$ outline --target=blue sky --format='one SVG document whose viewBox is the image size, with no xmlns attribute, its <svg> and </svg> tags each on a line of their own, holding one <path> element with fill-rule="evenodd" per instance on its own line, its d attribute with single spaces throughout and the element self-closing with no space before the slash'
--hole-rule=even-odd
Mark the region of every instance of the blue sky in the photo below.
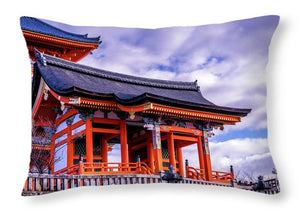
<svg viewBox="0 0 300 210">
<path fill-rule="evenodd" d="M 172 27 L 153 29 L 105 27 L 78 27 L 52 22 L 48 22 L 67 31 L 82 34 L 88 33 L 90 37 L 101 36 L 102 44 L 93 53 L 79 62 L 80 63 L 99 68 L 122 73 L 153 78 L 182 81 L 197 81 L 201 91 L 205 98 L 218 105 L 239 108 L 252 108 L 251 113 L 235 126 L 225 126 L 224 131 L 215 131 L 215 136 L 210 139 L 210 147 L 213 170 L 229 171 L 229 165 L 233 165 L 237 174 L 241 177 L 254 176 L 261 174 L 269 176 L 274 166 L 267 142 L 267 122 L 266 99 L 267 95 L 266 84 L 266 73 L 265 68 L 268 61 L 268 53 L 270 41 L 278 22 L 278 16 L 266 16 L 256 18 L 230 22 L 226 23 L 200 26 Z M 198 166 L 197 149 L 194 145 L 184 149 L 184 157 L 190 160 L 191 164 Z M 114 152 L 110 154 L 113 161 L 119 155 L 117 146 Z"/>
</svg>

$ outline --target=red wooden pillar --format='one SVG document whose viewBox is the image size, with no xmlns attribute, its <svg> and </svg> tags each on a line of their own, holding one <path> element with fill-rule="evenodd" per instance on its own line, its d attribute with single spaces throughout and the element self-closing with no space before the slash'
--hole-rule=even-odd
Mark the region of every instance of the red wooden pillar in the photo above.
<svg viewBox="0 0 300 210">
<path fill-rule="evenodd" d="M 121 153 L 121 162 L 124 163 L 128 163 L 128 154 L 127 137 L 126 120 L 121 120 L 120 123 L 120 137 Z"/>
<path fill-rule="evenodd" d="M 88 115 L 86 118 L 86 162 L 88 162 L 92 163 L 93 161 L 93 136 L 92 127 L 92 123 Z"/>
<path fill-rule="evenodd" d="M 162 152 L 161 147 L 161 142 L 160 129 L 159 125 L 155 125 L 155 129 L 152 132 L 152 134 L 153 150 L 155 165 L 155 171 L 157 175 L 160 171 L 163 171 Z"/>
<path fill-rule="evenodd" d="M 153 147 L 153 143 L 151 138 L 147 139 L 147 151 L 148 165 L 153 171 L 154 169 L 154 160 Z"/>
<path fill-rule="evenodd" d="M 212 172 L 210 156 L 208 141 L 208 137 L 205 131 L 203 131 L 203 135 L 201 139 L 202 139 L 203 151 L 203 156 L 205 168 L 206 176 L 206 180 L 208 181 L 212 181 Z"/>
<path fill-rule="evenodd" d="M 176 164 L 175 155 L 174 142 L 173 133 L 171 132 L 167 134 L 167 142 L 168 146 L 169 160 L 169 165 L 172 165 L 174 168 L 176 172 Z"/>
<path fill-rule="evenodd" d="M 51 143 L 50 158 L 51 162 L 50 169 L 51 167 L 51 172 L 53 175 L 54 171 L 54 166 L 55 154 L 54 156 L 55 150 L 55 143 L 56 135 L 54 134 L 53 136 L 52 134 Z"/>
<path fill-rule="evenodd" d="M 160 172 L 158 171 L 163 171 L 162 155 L 162 153 L 161 149 L 157 149 L 159 148 L 155 149 L 154 150 L 154 155 L 155 167 L 155 171 L 157 175 Z"/>
<path fill-rule="evenodd" d="M 67 130 L 67 137 L 68 135 L 67 140 L 68 138 L 67 143 L 67 167 L 71 167 L 73 164 L 73 145 L 71 137 L 72 133 L 71 125 L 68 125 Z"/>
<path fill-rule="evenodd" d="M 198 151 L 199 165 L 200 169 L 205 170 L 204 157 L 202 145 L 202 138 L 203 137 L 199 136 L 198 137 L 197 147 Z"/>
<path fill-rule="evenodd" d="M 129 143 L 128 146 L 128 156 L 129 162 L 134 162 L 132 151 L 132 147 Z"/>
<path fill-rule="evenodd" d="M 179 173 L 179 175 L 184 176 L 184 170 L 183 161 L 182 148 L 178 146 L 180 145 L 176 145 L 176 149 L 178 161 Z"/>
<path fill-rule="evenodd" d="M 104 136 L 101 136 L 102 151 L 102 162 L 106 162 L 104 163 L 108 162 L 108 155 L 107 140 Z"/>
</svg>

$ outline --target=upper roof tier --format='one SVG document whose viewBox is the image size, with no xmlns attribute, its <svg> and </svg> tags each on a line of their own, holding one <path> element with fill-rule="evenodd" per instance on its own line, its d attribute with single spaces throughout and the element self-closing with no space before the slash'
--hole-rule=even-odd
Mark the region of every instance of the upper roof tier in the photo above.
<svg viewBox="0 0 300 210">
<path fill-rule="evenodd" d="M 33 32 L 65 39 L 67 39 L 80 42 L 91 43 L 99 44 L 101 41 L 100 42 L 100 37 L 101 36 L 89 38 L 87 34 L 83 35 L 71 33 L 60 29 L 55 27 L 40 20 L 36 18 L 24 16 L 20 18 L 20 22 L 22 30 L 25 30 Z"/>
<path fill-rule="evenodd" d="M 41 76 L 50 89 L 59 95 L 69 97 L 81 97 L 98 100 L 115 101 L 120 104 L 126 106 L 132 106 L 139 105 L 146 102 L 151 102 L 176 107 L 226 114 L 241 116 L 245 116 L 252 110 L 217 106 L 203 97 L 196 82 L 184 82 L 164 80 L 152 79 L 127 75 L 108 71 L 91 67 L 68 61 L 41 53 L 36 53 L 37 61 L 35 67 L 33 90 L 37 90 Z"/>
</svg>

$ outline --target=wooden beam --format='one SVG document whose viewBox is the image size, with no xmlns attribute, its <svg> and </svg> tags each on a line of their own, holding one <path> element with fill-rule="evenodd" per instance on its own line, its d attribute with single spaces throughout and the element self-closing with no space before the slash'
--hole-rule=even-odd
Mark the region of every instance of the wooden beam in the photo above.
<svg viewBox="0 0 300 210">
<path fill-rule="evenodd" d="M 148 143 L 146 142 L 144 142 L 133 146 L 131 146 L 131 149 L 132 151 L 137 150 L 141 148 L 146 147 Z"/>
<path fill-rule="evenodd" d="M 120 120 L 114 119 L 100 118 L 93 118 L 93 122 L 96 123 L 107 124 L 120 125 L 121 121 L 120 123 Z"/>
<path fill-rule="evenodd" d="M 115 137 L 119 136 L 119 134 L 110 134 L 103 136 L 103 138 L 102 139 L 106 141 L 107 141 Z"/>
<path fill-rule="evenodd" d="M 178 145 L 180 147 L 185 147 L 196 143 L 194 142 L 179 142 Z"/>
<path fill-rule="evenodd" d="M 57 125 L 60 124 L 65 120 L 70 117 L 76 114 L 77 114 L 77 110 L 75 109 L 73 109 L 67 112 L 55 121 L 56 126 Z"/>
<path fill-rule="evenodd" d="M 133 144 L 145 139 L 146 139 L 152 136 L 152 134 L 148 132 L 149 133 L 146 133 L 131 140 L 130 143 Z"/>
<path fill-rule="evenodd" d="M 67 133 L 68 130 L 66 129 L 68 128 L 64 129 L 52 135 L 52 136 L 54 139 L 54 140 L 61 136 L 62 136 Z"/>
<path fill-rule="evenodd" d="M 186 136 L 182 136 L 174 134 L 173 135 L 174 137 L 173 138 L 177 140 L 188 141 L 194 142 L 198 142 L 198 138 L 196 137 Z"/>
<path fill-rule="evenodd" d="M 184 116 L 188 118 L 196 118 L 211 119 L 217 121 L 226 121 L 230 123 L 235 122 L 240 122 L 242 117 L 238 116 L 223 114 L 221 114 L 209 112 L 199 111 L 187 109 L 183 109 L 174 107 L 157 104 L 152 104 L 152 110 L 155 111 L 159 112 L 166 113 L 177 116 Z"/>
<path fill-rule="evenodd" d="M 113 129 L 99 128 L 92 128 L 92 132 L 99 133 L 105 133 L 116 134 L 120 134 L 120 130 Z"/>
</svg>

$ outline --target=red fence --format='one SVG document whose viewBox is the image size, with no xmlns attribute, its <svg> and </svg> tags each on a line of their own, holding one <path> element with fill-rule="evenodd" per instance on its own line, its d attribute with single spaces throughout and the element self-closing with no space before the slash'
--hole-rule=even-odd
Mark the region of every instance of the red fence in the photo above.
<svg viewBox="0 0 300 210">
<path fill-rule="evenodd" d="M 209 181 L 211 181 L 221 183 L 232 184 L 233 179 L 234 181 L 234 176 L 233 172 L 234 171 L 230 172 L 212 171 L 212 180 Z M 206 180 L 205 170 L 203 169 L 199 169 L 188 166 L 186 166 L 186 177 L 188 178 L 200 180 Z"/>
<path fill-rule="evenodd" d="M 153 170 L 145 163 L 144 162 L 128 163 L 109 163 L 105 162 L 95 163 L 87 163 L 79 162 L 79 164 L 74 165 L 68 168 L 65 168 L 61 170 L 55 172 L 55 174 L 63 174 L 74 175 L 78 174 L 81 175 L 93 175 L 120 174 L 154 174 Z"/>
<path fill-rule="evenodd" d="M 188 178 L 200 180 L 206 180 L 205 173 L 206 172 L 202 169 L 198 169 L 193 167 L 187 166 L 186 167 L 186 177 Z"/>
<path fill-rule="evenodd" d="M 230 182 L 234 180 L 234 176 L 232 172 L 224 172 L 216 171 L 212 171 L 212 181 L 224 183 L 232 183 Z"/>
</svg>

